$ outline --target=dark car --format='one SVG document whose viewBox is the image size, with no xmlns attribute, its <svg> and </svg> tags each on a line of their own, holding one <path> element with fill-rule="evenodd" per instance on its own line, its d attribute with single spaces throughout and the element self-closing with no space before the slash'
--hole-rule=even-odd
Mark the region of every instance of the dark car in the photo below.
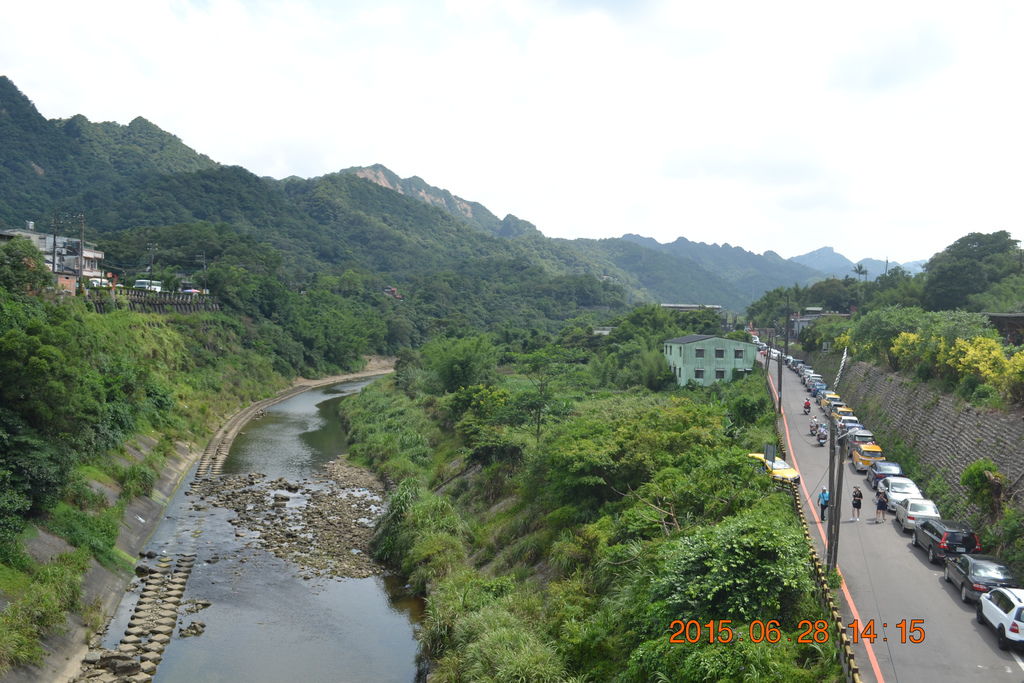
<svg viewBox="0 0 1024 683">
<path fill-rule="evenodd" d="M 927 553 L 929 561 L 934 564 L 947 557 L 954 557 L 961 554 L 982 552 L 979 540 L 971 527 L 964 522 L 930 519 L 915 525 L 912 542 L 915 547 L 920 547 Z"/>
<path fill-rule="evenodd" d="M 901 467 L 898 463 L 890 461 L 879 460 L 870 465 L 867 469 L 866 474 L 866 480 L 870 489 L 877 489 L 878 482 L 887 477 L 896 476 L 903 476 L 903 472 Z"/>
<path fill-rule="evenodd" d="M 985 593 L 996 587 L 1019 587 L 1019 583 L 1009 569 L 995 556 L 963 554 L 958 556 L 947 558 L 944 574 L 944 579 L 959 589 L 961 600 L 965 603 L 978 600 L 981 594 Z"/>
</svg>

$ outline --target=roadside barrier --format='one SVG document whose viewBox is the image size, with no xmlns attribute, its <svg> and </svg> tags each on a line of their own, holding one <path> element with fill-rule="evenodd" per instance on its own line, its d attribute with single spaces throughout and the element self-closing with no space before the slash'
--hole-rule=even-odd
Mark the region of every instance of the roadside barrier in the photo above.
<svg viewBox="0 0 1024 683">
<path fill-rule="evenodd" d="M 151 313 L 183 313 L 214 312 L 220 310 L 219 302 L 213 297 L 206 295 L 187 294 L 171 292 L 152 292 L 137 290 L 125 290 L 111 296 L 108 290 L 101 290 L 98 294 L 87 290 L 86 296 L 93 304 L 97 312 L 102 314 L 123 308 L 136 312 Z"/>
<path fill-rule="evenodd" d="M 791 481 L 788 485 L 793 499 L 794 507 L 800 519 L 812 566 L 815 572 L 816 594 L 819 602 L 829 613 L 835 643 L 838 649 L 847 680 L 853 683 L 861 683 L 863 679 L 860 675 L 851 642 L 844 625 L 841 612 L 833 597 L 829 584 L 827 570 L 816 549 L 810 532 L 810 528 L 802 505 L 797 485 Z"/>
</svg>

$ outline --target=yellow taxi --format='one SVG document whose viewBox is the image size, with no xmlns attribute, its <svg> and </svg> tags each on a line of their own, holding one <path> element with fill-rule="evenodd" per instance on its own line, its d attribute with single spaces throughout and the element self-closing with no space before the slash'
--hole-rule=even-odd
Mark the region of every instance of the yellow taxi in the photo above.
<svg viewBox="0 0 1024 683">
<path fill-rule="evenodd" d="M 800 479 L 799 473 L 789 465 L 786 461 L 776 458 L 772 463 L 772 470 L 770 474 L 773 479 L 777 481 L 798 483 Z M 768 467 L 763 453 L 751 453 L 747 456 L 758 461 L 763 471 L 768 471 Z"/>
<path fill-rule="evenodd" d="M 839 406 L 834 408 L 830 416 L 832 421 L 836 423 L 840 422 L 843 417 L 855 415 L 853 409 L 845 406 Z"/>
<path fill-rule="evenodd" d="M 826 392 L 818 397 L 818 401 L 819 407 L 827 412 L 830 411 L 832 401 L 839 401 L 840 397 L 837 393 L 831 392 Z"/>
<path fill-rule="evenodd" d="M 865 472 L 873 463 L 885 459 L 883 449 L 875 443 L 858 443 L 853 446 L 852 451 L 852 461 L 855 469 L 861 472 Z"/>
</svg>

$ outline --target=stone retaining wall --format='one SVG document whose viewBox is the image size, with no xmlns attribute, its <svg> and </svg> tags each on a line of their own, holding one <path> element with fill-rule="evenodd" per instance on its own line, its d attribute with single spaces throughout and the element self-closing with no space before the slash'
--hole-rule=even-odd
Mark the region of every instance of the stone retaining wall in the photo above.
<svg viewBox="0 0 1024 683">
<path fill-rule="evenodd" d="M 1008 413 L 975 407 L 952 395 L 945 394 L 926 384 L 863 362 L 848 362 L 837 390 L 869 429 L 883 429 L 899 435 L 905 443 L 914 449 L 922 462 L 937 468 L 942 473 L 953 491 L 965 495 L 960 479 L 965 466 L 985 456 L 995 462 L 1012 484 L 1020 485 L 1024 478 L 1024 417 L 1019 410 Z M 839 355 L 814 354 L 809 360 L 830 384 L 838 367 Z"/>
</svg>

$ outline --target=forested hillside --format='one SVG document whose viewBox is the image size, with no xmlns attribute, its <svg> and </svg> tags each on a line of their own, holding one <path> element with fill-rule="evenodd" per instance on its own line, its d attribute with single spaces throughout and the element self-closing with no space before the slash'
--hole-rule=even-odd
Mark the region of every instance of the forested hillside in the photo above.
<svg viewBox="0 0 1024 683">
<path fill-rule="evenodd" d="M 289 288 L 301 292 L 315 272 L 339 276 L 350 270 L 366 274 L 371 287 L 395 286 L 436 305 L 430 316 L 457 324 L 491 326 L 512 310 L 519 325 L 530 319 L 540 328 L 585 310 L 618 311 L 624 302 L 649 301 L 718 304 L 737 311 L 772 286 L 809 282 L 817 273 L 768 254 L 759 256 L 735 247 L 691 243 L 682 238 L 670 246 L 635 237 L 603 240 L 559 240 L 546 238 L 531 223 L 511 215 L 500 219 L 481 205 L 430 186 L 420 178 L 401 179 L 382 166 L 352 168 L 315 178 L 261 179 L 243 168 L 221 166 L 140 116 L 127 125 L 91 122 L 83 115 L 48 122 L 10 80 L 0 76 L 0 133 L 6 142 L 0 149 L 0 227 L 22 227 L 27 220 L 48 231 L 55 219 L 83 214 L 87 224 L 87 239 L 97 241 L 111 256 L 109 265 L 133 276 L 152 259 L 165 272 L 192 278 L 202 260 L 216 264 L 217 245 L 198 244 L 184 262 L 165 250 L 161 231 L 199 224 L 225 225 L 237 240 L 277 250 L 281 269 L 275 274 Z M 141 259 L 120 250 L 122 232 L 144 228 L 153 253 Z M 558 293 L 536 306 L 534 287 Z"/>
</svg>

